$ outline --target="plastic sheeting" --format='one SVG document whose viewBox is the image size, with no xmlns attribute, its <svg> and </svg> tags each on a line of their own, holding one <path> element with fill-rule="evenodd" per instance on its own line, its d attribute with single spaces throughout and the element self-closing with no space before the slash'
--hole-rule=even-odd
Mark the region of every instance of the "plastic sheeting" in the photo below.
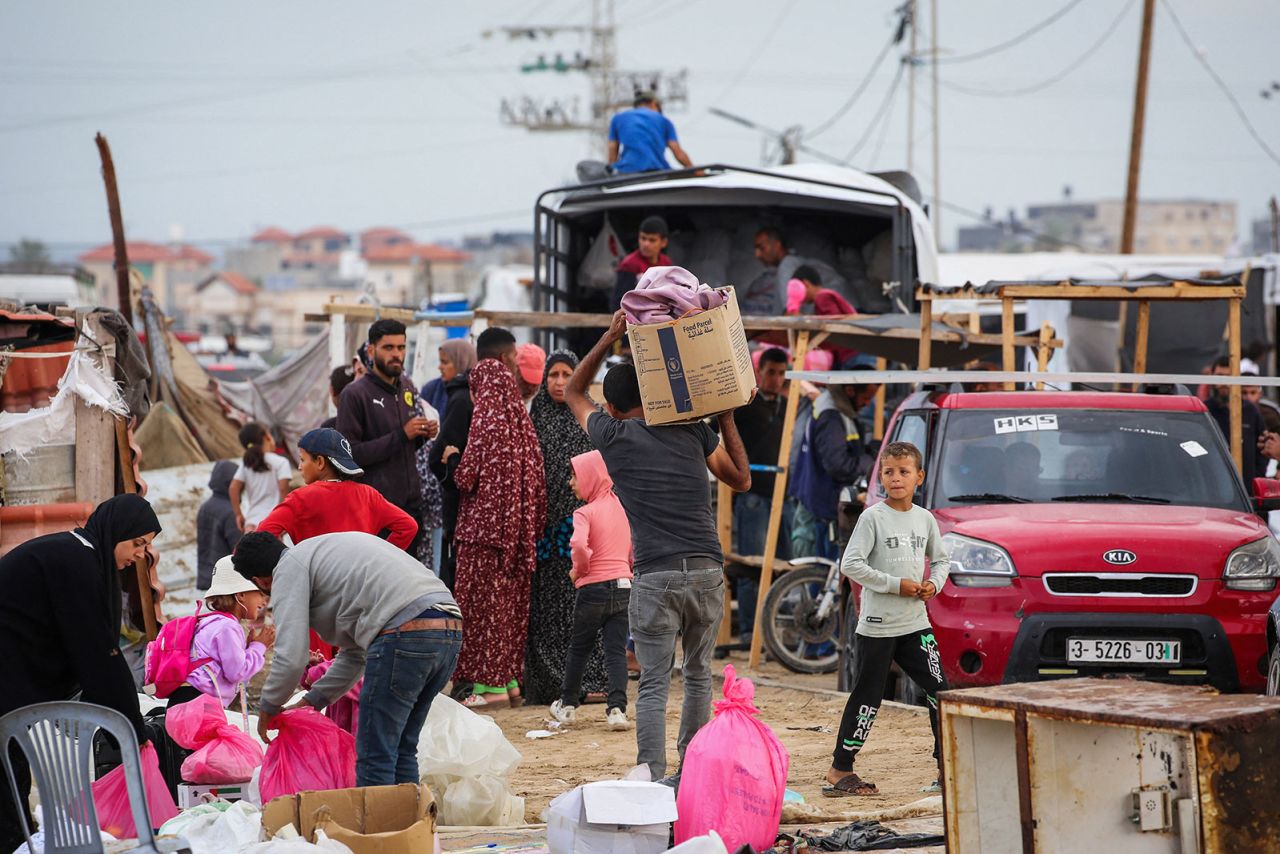
<svg viewBox="0 0 1280 854">
<path fill-rule="evenodd" d="M 0 412 L 0 453 L 14 452 L 20 457 L 25 457 L 32 449 L 46 445 L 64 443 L 67 436 L 75 436 L 75 401 L 77 397 L 86 404 L 122 417 L 129 413 L 116 383 L 82 351 L 72 351 L 67 368 L 59 382 L 57 393 L 47 406 L 20 413 Z"/>
<path fill-rule="evenodd" d="M 223 382 L 218 385 L 228 403 L 251 418 L 269 427 L 278 443 L 284 443 L 293 457 L 297 458 L 297 442 L 304 433 L 318 426 L 328 415 L 328 378 L 331 371 L 328 352 L 328 332 L 319 334 L 289 358 L 271 370 L 245 382 Z"/>
</svg>

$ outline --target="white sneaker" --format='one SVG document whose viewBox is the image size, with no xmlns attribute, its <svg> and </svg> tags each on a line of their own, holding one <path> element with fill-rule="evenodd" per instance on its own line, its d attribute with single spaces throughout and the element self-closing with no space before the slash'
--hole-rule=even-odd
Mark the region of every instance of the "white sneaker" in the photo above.
<svg viewBox="0 0 1280 854">
<path fill-rule="evenodd" d="M 606 718 L 608 729 L 612 731 L 620 731 L 632 729 L 632 722 L 628 720 L 625 711 L 617 707 L 613 707 L 608 710 Z"/>
<path fill-rule="evenodd" d="M 576 723 L 576 718 L 577 710 L 575 706 L 566 706 L 559 700 L 555 700 L 550 706 L 550 714 L 554 719 L 562 724 L 572 724 Z"/>
</svg>

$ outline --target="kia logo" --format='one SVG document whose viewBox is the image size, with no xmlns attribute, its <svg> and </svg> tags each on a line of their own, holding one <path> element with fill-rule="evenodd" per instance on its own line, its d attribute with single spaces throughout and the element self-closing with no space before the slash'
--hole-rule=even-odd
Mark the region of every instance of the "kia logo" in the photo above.
<svg viewBox="0 0 1280 854">
<path fill-rule="evenodd" d="M 1102 557 L 1105 562 L 1115 565 L 1125 565 L 1130 564 L 1136 561 L 1137 556 L 1134 552 L 1123 549 L 1115 549 L 1105 552 Z"/>
</svg>

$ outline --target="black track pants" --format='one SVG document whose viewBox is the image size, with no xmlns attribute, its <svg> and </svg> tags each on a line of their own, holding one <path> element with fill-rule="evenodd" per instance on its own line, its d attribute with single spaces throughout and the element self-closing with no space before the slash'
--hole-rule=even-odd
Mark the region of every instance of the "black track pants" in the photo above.
<svg viewBox="0 0 1280 854">
<path fill-rule="evenodd" d="M 896 637 L 870 637 L 859 634 L 854 637 L 856 668 L 854 685 L 843 714 L 833 758 L 833 767 L 839 771 L 852 771 L 854 758 L 867 739 L 882 701 L 891 666 L 894 662 L 926 695 L 934 741 L 934 759 L 939 756 L 939 730 L 936 693 L 947 688 L 942 673 L 937 645 L 931 628 Z"/>
</svg>

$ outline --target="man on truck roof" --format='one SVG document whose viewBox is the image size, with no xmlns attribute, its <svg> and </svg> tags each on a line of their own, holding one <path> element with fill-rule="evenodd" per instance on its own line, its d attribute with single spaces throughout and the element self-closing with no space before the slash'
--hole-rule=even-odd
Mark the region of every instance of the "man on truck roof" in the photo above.
<svg viewBox="0 0 1280 854">
<path fill-rule="evenodd" d="M 692 168 L 692 161 L 679 144 L 674 124 L 662 114 L 660 104 L 655 92 L 643 91 L 636 94 L 632 109 L 621 112 L 611 118 L 608 135 L 608 162 L 613 171 L 619 174 L 634 173 L 670 169 L 664 154 L 669 149 L 680 164 L 686 168 Z"/>
</svg>

